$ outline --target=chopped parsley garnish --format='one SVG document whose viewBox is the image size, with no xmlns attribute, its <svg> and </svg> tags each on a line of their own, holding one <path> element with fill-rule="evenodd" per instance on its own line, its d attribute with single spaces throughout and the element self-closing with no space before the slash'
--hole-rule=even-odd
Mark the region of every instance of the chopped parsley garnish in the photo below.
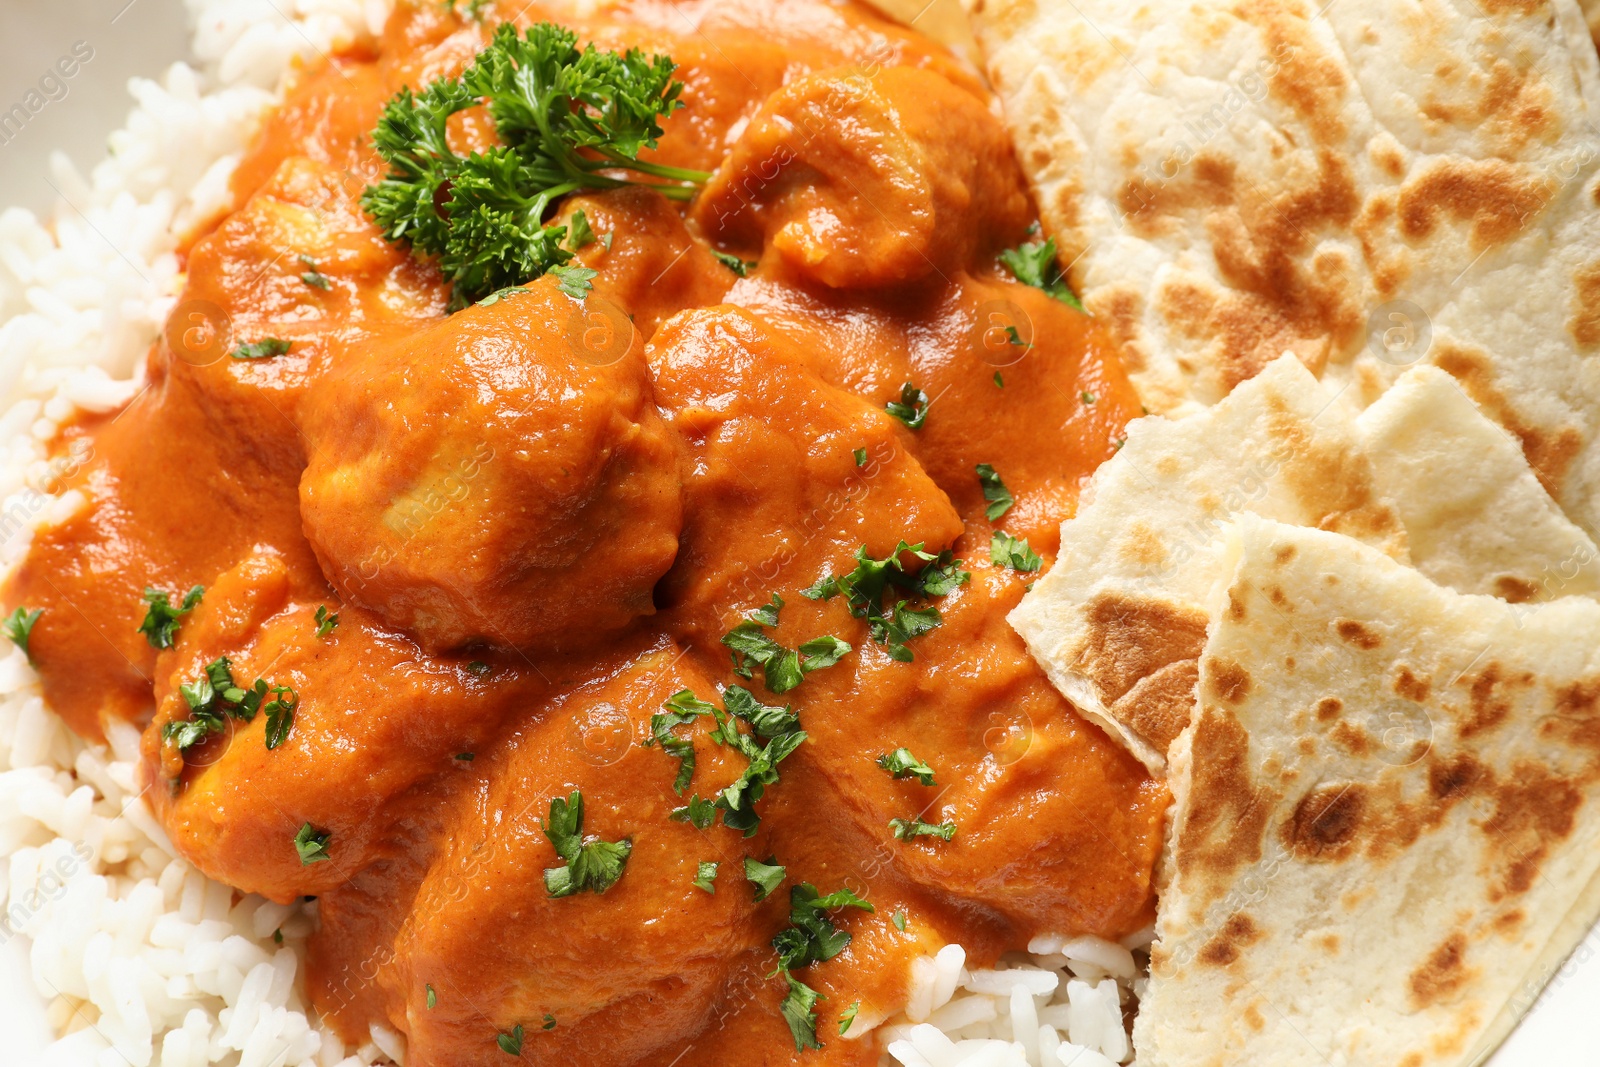
<svg viewBox="0 0 1600 1067">
<path fill-rule="evenodd" d="M 572 300 L 583 301 L 592 289 L 592 279 L 598 275 L 598 271 L 591 268 L 566 265 L 557 265 L 549 268 L 548 272 L 557 279 L 557 289 Z"/>
<path fill-rule="evenodd" d="M 238 360 L 255 360 L 276 357 L 289 353 L 292 342 L 270 337 L 254 342 L 241 344 L 231 354 L 231 358 Z"/>
<path fill-rule="evenodd" d="M 310 822 L 305 822 L 297 833 L 293 840 L 302 865 L 307 866 L 330 859 L 329 846 L 332 835 L 330 831 L 317 831 Z"/>
<path fill-rule="evenodd" d="M 990 548 L 991 561 L 997 566 L 1007 566 L 1019 572 L 1027 573 L 1037 571 L 1042 565 L 1042 558 L 1031 549 L 1026 539 L 1019 539 L 998 530 L 992 536 Z"/>
<path fill-rule="evenodd" d="M 868 454 L 866 448 L 858 448 L 852 451 L 855 464 L 858 468 L 866 465 Z"/>
<path fill-rule="evenodd" d="M 491 307 L 503 300 L 529 292 L 525 286 L 508 286 L 495 291 L 475 302 L 478 307 Z"/>
<path fill-rule="evenodd" d="M 783 973 L 790 989 L 781 1005 L 781 1011 L 790 1029 L 797 1051 L 822 1047 L 816 1036 L 816 1004 L 823 996 L 794 977 L 793 970 L 833 958 L 850 943 L 851 934 L 836 927 L 827 912 L 851 906 L 870 913 L 875 910 L 872 905 L 847 888 L 822 897 L 812 883 L 803 883 L 790 888 L 790 925 L 773 938 L 772 945 L 778 955 L 778 965 L 773 974 Z"/>
<path fill-rule="evenodd" d="M 427 1009 L 432 1010 L 436 1005 L 437 1001 L 436 992 L 430 983 L 425 986 L 426 992 L 426 1005 Z"/>
<path fill-rule="evenodd" d="M 542 1026 L 543 1030 L 548 1031 L 553 1030 L 557 1025 L 557 1020 L 553 1014 L 547 1013 L 546 1012 Z"/>
<path fill-rule="evenodd" d="M 287 738 L 292 728 L 294 712 L 299 702 L 299 695 L 293 688 L 286 686 L 275 686 L 270 690 L 273 697 L 262 709 L 266 715 L 265 745 L 268 750 L 272 750 L 280 746 Z"/>
<path fill-rule="evenodd" d="M 674 791 L 681 796 L 691 782 L 696 765 L 694 745 L 691 739 L 676 736 L 672 731 L 677 727 L 692 723 L 699 717 L 711 714 L 711 706 L 699 701 L 690 690 L 683 690 L 671 697 L 663 706 L 667 710 L 653 715 L 650 724 L 650 733 L 642 743 L 643 747 L 660 746 L 665 754 L 680 760 L 678 772 L 673 784 Z"/>
<path fill-rule="evenodd" d="M 919 430 L 924 424 L 930 402 L 928 395 L 910 382 L 902 384 L 900 401 L 891 401 L 886 404 L 886 410 L 888 414 L 899 420 L 912 430 Z"/>
<path fill-rule="evenodd" d="M 578 47 L 573 31 L 547 22 L 530 26 L 523 35 L 509 22 L 498 27 L 491 43 L 460 76 L 435 79 L 418 94 L 404 88 L 388 102 L 373 136 L 374 147 L 390 168 L 386 178 L 364 190 L 362 205 L 390 242 L 409 242 L 414 250 L 433 259 L 453 286 L 452 308 L 458 309 L 504 286 L 523 283 L 570 262 L 573 252 L 562 244 L 568 228 L 545 220 L 556 201 L 574 191 L 645 184 L 672 200 L 689 200 L 710 175 L 639 160 L 640 151 L 655 147 L 662 131 L 658 121 L 681 106 L 682 83 L 672 80 L 675 65 L 666 56 Z M 485 104 L 502 143 L 462 157 L 449 146 L 446 130 L 452 115 Z M 620 169 L 663 181 L 639 182 L 606 174 Z M 563 291 L 587 286 L 587 279 L 563 279 Z"/>
<path fill-rule="evenodd" d="M 658 741 L 657 719 L 666 731 L 705 715 L 713 718 L 717 726 L 708 734 L 713 742 L 731 747 L 749 762 L 742 774 L 710 802 L 693 795 L 688 804 L 673 811 L 669 817 L 705 829 L 710 825 L 714 810 L 721 810 L 724 825 L 752 837 L 761 821 L 753 806 L 763 797 L 766 787 L 779 781 L 778 764 L 795 751 L 807 736 L 799 727 L 798 717 L 789 706 L 778 707 L 761 704 L 748 690 L 736 685 L 725 688 L 722 709 L 699 699 L 688 689 L 677 693 L 663 706 L 672 710 L 652 718 L 652 741 Z M 682 760 L 677 781 L 688 783 L 682 767 L 693 768 L 693 751 L 686 739 L 668 738 L 685 746 L 675 751 L 662 742 L 662 747 Z M 739 729 L 740 721 L 751 726 L 751 734 Z"/>
<path fill-rule="evenodd" d="M 1030 341 L 1025 341 L 1021 336 L 1015 325 L 1009 325 L 1004 328 L 1008 338 L 1009 345 L 1031 349 L 1032 345 Z"/>
<path fill-rule="evenodd" d="M 719 863 L 714 861 L 701 861 L 698 865 L 696 877 L 692 884 L 710 894 L 715 894 L 715 887 L 714 883 L 718 872 Z"/>
<path fill-rule="evenodd" d="M 454 760 L 464 762 L 472 762 L 475 758 L 475 754 L 470 752 L 465 752 L 463 753 L 459 753 L 454 756 Z"/>
<path fill-rule="evenodd" d="M 855 552 L 857 567 L 843 576 L 825 576 L 801 593 L 811 600 L 825 600 L 845 593 L 852 616 L 867 619 L 872 640 L 885 645 L 889 657 L 900 662 L 911 662 L 914 658 L 906 642 L 942 625 L 942 616 L 935 607 L 913 607 L 908 600 L 946 595 L 971 578 L 949 551 L 936 554 L 923 551 L 923 543 L 909 545 L 902 540 L 894 551 L 881 560 L 869 556 L 864 545 Z M 908 554 L 925 564 L 915 574 L 909 573 L 901 557 Z M 886 604 L 885 595 L 891 588 L 901 591 L 901 598 Z"/>
<path fill-rule="evenodd" d="M 267 714 L 266 746 L 269 750 L 278 747 L 287 737 L 292 726 L 293 712 L 298 703 L 298 694 L 289 686 L 273 686 L 259 677 L 248 690 L 236 684 L 231 672 L 231 662 L 225 655 L 209 663 L 199 678 L 180 684 L 179 691 L 190 711 L 190 719 L 169 721 L 163 728 L 162 736 L 182 753 L 225 729 L 225 716 L 247 723 L 252 721 L 270 692 L 273 698 L 265 707 Z"/>
<path fill-rule="evenodd" d="M 283 945 L 284 940 L 281 927 L 274 930 L 273 935 L 273 940 L 276 945 Z"/>
<path fill-rule="evenodd" d="M 303 283 L 311 287 L 326 291 L 331 288 L 331 281 L 317 270 L 316 262 L 312 257 L 302 254 L 298 258 L 302 265 L 308 268 L 300 277 Z"/>
<path fill-rule="evenodd" d="M 902 909 L 898 909 L 892 915 L 891 920 L 896 928 L 903 932 L 906 930 L 907 922 L 907 913 Z"/>
<path fill-rule="evenodd" d="M 340 622 L 340 617 L 338 613 L 330 613 L 325 605 L 319 605 L 314 616 L 316 625 L 315 637 L 320 638 L 324 637 L 338 626 Z"/>
<path fill-rule="evenodd" d="M 785 866 L 766 863 L 747 857 L 744 861 L 745 876 L 754 886 L 754 901 L 758 903 L 768 898 L 782 883 L 786 874 Z"/>
<path fill-rule="evenodd" d="M 497 1037 L 496 1042 L 501 1051 L 511 1056 L 520 1056 L 522 1050 L 524 1035 L 524 1027 L 519 1023 L 508 1033 L 500 1033 Z"/>
<path fill-rule="evenodd" d="M 894 837 L 903 841 L 922 836 L 933 836 L 949 842 L 955 835 L 957 827 L 952 821 L 939 824 L 932 824 L 916 819 L 903 819 L 897 818 L 891 820 L 889 824 Z"/>
<path fill-rule="evenodd" d="M 30 663 L 33 662 L 29 645 L 33 628 L 41 616 L 43 609 L 30 610 L 20 605 L 0 622 L 0 631 L 17 647 L 23 651 Z"/>
<path fill-rule="evenodd" d="M 1014 499 L 995 469 L 990 464 L 978 464 L 975 469 L 987 504 L 985 511 L 987 517 L 991 522 L 999 519 L 1014 506 Z"/>
<path fill-rule="evenodd" d="M 857 1015 L 860 1007 L 860 1001 L 855 1001 L 839 1015 L 838 1032 L 841 1037 L 846 1035 Z"/>
<path fill-rule="evenodd" d="M 1087 391 L 1083 391 L 1081 394 L 1081 398 L 1084 404 L 1089 405 L 1093 405 L 1096 401 L 1096 397 L 1091 393 Z"/>
<path fill-rule="evenodd" d="M 999 388 L 1004 388 L 1004 383 L 1001 372 L 996 371 L 993 377 L 994 384 Z"/>
<path fill-rule="evenodd" d="M 796 650 L 787 648 L 765 633 L 765 628 L 776 627 L 784 600 L 774 593 L 768 604 L 750 613 L 745 620 L 723 637 L 721 643 L 729 648 L 736 674 L 747 679 L 753 678 L 753 665 L 762 666 L 764 683 L 771 692 L 780 694 L 799 686 L 807 674 L 834 665 L 853 649 L 850 644 L 832 635 L 826 635 L 808 640 Z"/>
<path fill-rule="evenodd" d="M 922 786 L 935 786 L 934 773 L 931 767 L 917 759 L 908 748 L 901 747 L 890 753 L 880 755 L 875 762 L 896 779 L 915 777 Z"/>
<path fill-rule="evenodd" d="M 568 249 L 575 252 L 594 242 L 596 238 L 584 211 L 580 210 L 574 212 L 570 219 L 566 243 Z"/>
<path fill-rule="evenodd" d="M 196 584 L 183 598 L 180 604 L 174 608 L 171 602 L 171 594 L 163 590 L 147 587 L 142 594 L 148 605 L 146 615 L 136 631 L 144 634 L 150 646 L 159 650 L 172 648 L 180 626 L 179 620 L 193 610 L 201 602 L 205 587 Z"/>
<path fill-rule="evenodd" d="M 544 879 L 548 894 L 553 898 L 566 897 L 587 890 L 601 895 L 621 877 L 632 849 L 631 838 L 613 842 L 583 837 L 584 803 L 581 791 L 575 790 L 566 798 L 553 798 L 550 803 L 549 817 L 542 825 L 543 831 L 564 863 L 561 867 L 545 869 Z"/>
<path fill-rule="evenodd" d="M 737 256 L 712 249 L 712 254 L 717 260 L 740 277 L 747 277 L 750 270 L 756 266 L 758 261 L 746 261 Z"/>
<path fill-rule="evenodd" d="M 686 805 L 675 809 L 669 814 L 669 818 L 675 821 L 686 822 L 701 830 L 709 828 L 716 816 L 716 806 L 711 800 L 702 798 L 695 793 Z"/>
<path fill-rule="evenodd" d="M 1053 298 L 1065 303 L 1081 312 L 1085 310 L 1079 299 L 1068 286 L 1058 263 L 1056 242 L 1053 237 L 1043 242 L 1025 242 L 1016 248 L 1002 251 L 999 258 L 1019 282 L 1040 289 Z"/>
</svg>

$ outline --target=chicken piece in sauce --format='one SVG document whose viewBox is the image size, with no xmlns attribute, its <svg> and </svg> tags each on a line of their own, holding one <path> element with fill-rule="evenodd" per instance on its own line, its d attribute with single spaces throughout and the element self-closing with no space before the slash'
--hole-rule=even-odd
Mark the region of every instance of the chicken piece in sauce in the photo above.
<svg viewBox="0 0 1600 1067">
<path fill-rule="evenodd" d="M 305 70 L 234 175 L 239 209 L 194 243 L 179 312 L 213 314 L 233 344 L 279 338 L 288 350 L 261 358 L 196 360 L 177 330 L 151 351 L 148 389 L 117 418 L 85 421 L 63 444 L 90 442 L 83 511 L 38 536 L 7 597 L 44 609 L 32 647 L 49 699 L 88 737 L 108 715 L 141 723 L 152 804 L 182 853 L 215 879 L 280 900 L 316 894 L 322 923 L 308 950 L 311 1000 L 352 1044 L 379 1024 L 406 1036 L 411 1067 L 509 1063 L 507 1035 L 520 1062 L 627 1067 L 875 1064 L 874 1025 L 904 1006 L 911 960 L 957 940 L 980 967 L 1044 932 L 1122 936 L 1148 922 L 1165 792 L 1054 691 L 1003 620 L 1033 574 L 989 562 L 992 537 L 1025 538 L 1048 566 L 1057 527 L 1138 408 L 1107 330 L 1000 268 L 995 252 L 1030 238 L 1024 182 L 977 76 L 939 47 L 845 0 L 630 0 L 600 5 L 489 3 L 480 24 L 428 0 L 408 0 L 369 49 Z M 383 240 L 356 201 L 380 171 L 367 138 L 388 96 L 465 67 L 501 21 L 561 20 L 595 43 L 671 54 L 686 89 L 649 160 L 718 173 L 686 211 L 645 189 L 570 196 L 555 214 L 583 211 L 596 236 L 574 261 L 597 272 L 587 296 L 563 292 L 553 276 L 449 316 L 449 289 L 430 264 Z M 714 805 L 756 762 L 703 711 L 656 736 L 667 706 L 728 708 L 741 691 L 798 739 L 745 812 Z M 772 939 L 789 925 L 789 893 L 807 882 L 824 894 L 847 888 L 872 905 L 833 912 L 843 947 L 787 977 L 777 971 Z M 815 592 L 862 561 L 896 561 L 920 632 L 892 645 L 847 595 Z M 579 795 L 585 816 L 566 848 L 612 845 L 607 876 L 556 894 L 574 863 L 547 833 L 558 802 Z M 160 650 L 138 633 L 144 586 L 205 592 Z M 196 707 L 196 682 L 223 659 L 238 690 L 264 692 L 252 715 L 226 699 Z M 795 981 L 821 994 L 810 1039 L 779 1011 Z M 906 745 L 933 768 L 934 787 L 884 770 L 878 757 Z M 723 637 L 739 628 L 777 662 L 794 653 L 798 681 L 728 648 Z M 463 147 L 493 140 L 492 123 L 468 112 L 450 130 Z M 784 868 L 771 895 L 759 901 L 745 862 Z M 978 464 L 997 470 L 1012 506 L 998 512 Z M 891 819 L 954 828 L 901 841 Z M 760 189 L 746 179 L 793 149 Z M 840 1038 L 840 1014 L 856 1003 L 857 1025 Z"/>
</svg>

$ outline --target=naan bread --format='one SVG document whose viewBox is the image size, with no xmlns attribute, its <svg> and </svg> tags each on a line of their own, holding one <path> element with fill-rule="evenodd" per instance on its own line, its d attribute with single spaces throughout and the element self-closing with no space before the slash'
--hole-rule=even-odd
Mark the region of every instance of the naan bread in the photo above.
<svg viewBox="0 0 1600 1067">
<path fill-rule="evenodd" d="M 1125 446 L 1096 472 L 1075 517 L 1063 524 L 1059 558 L 1008 618 L 1059 689 L 1155 773 L 1163 767 L 1167 747 L 1190 720 L 1198 654 L 1207 634 L 1206 598 L 1220 576 L 1220 533 L 1232 518 L 1244 512 L 1345 533 L 1405 561 L 1405 538 L 1397 513 L 1374 489 L 1374 475 L 1353 421 L 1294 357 L 1283 357 L 1219 404 L 1177 421 L 1149 417 L 1130 424 Z"/>
<path fill-rule="evenodd" d="M 1150 410 L 1168 414 L 1214 403 L 1287 349 L 1359 405 L 1373 401 L 1411 362 L 1427 361 L 1453 374 L 1484 409 L 1516 436 L 1543 484 L 1579 525 L 1600 532 L 1600 321 L 1600 63 L 1575 0 L 1338 0 L 1248 0 L 1230 5 L 1174 0 L 968 0 L 990 77 L 999 91 L 1046 224 L 1088 308 L 1117 331 L 1134 381 Z"/>
<path fill-rule="evenodd" d="M 1439 1067 L 1474 1063 L 1496 1045 L 1600 912 L 1600 604 L 1576 596 L 1533 607 L 1451 592 L 1353 539 L 1244 517 L 1235 525 L 1234 567 L 1201 660 L 1197 718 L 1172 749 L 1172 812 L 1151 979 L 1133 1030 L 1140 1067 L 1323 1067 L 1330 1063 Z"/>
<path fill-rule="evenodd" d="M 1513 602 L 1542 601 L 1565 595 L 1600 595 L 1600 551 L 1591 538 L 1567 519 L 1536 478 L 1517 444 L 1472 402 L 1449 375 L 1429 365 L 1410 370 L 1357 420 L 1382 491 L 1394 503 L 1404 524 L 1414 565 L 1432 580 L 1461 592 L 1491 594 Z"/>
</svg>

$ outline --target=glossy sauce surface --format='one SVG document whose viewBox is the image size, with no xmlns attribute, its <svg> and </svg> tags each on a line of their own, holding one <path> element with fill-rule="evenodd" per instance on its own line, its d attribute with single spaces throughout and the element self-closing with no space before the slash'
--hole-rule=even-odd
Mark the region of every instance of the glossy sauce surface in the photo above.
<svg viewBox="0 0 1600 1067">
<path fill-rule="evenodd" d="M 1033 215 L 1003 130 L 978 80 L 938 47 L 855 6 L 812 0 L 640 0 L 577 10 L 504 4 L 479 25 L 428 2 L 402 4 L 382 38 L 301 75 L 234 176 L 237 208 L 192 245 L 185 290 L 139 395 L 122 412 L 71 429 L 60 447 L 90 448 L 75 516 L 38 534 L 7 599 L 43 611 L 30 643 L 49 701 L 85 737 L 113 716 L 143 724 L 150 801 L 183 854 L 213 878 L 282 901 L 314 894 L 322 917 L 310 956 L 313 1000 L 354 1040 L 375 1022 L 406 1034 L 413 1067 L 506 1063 L 495 1037 L 523 1025 L 522 1061 L 544 1064 L 868 1064 L 879 1054 L 866 1029 L 904 1005 L 911 959 L 958 940 L 979 964 L 1049 931 L 1121 937 L 1148 922 L 1165 792 L 1055 692 L 1004 620 L 1033 576 L 989 561 L 994 531 L 1025 539 L 1049 562 L 1081 487 L 1139 410 L 1106 333 L 1076 310 L 1010 278 L 996 254 L 1027 239 Z M 447 316 L 448 291 L 431 268 L 384 241 L 357 204 L 378 169 L 367 136 L 392 92 L 462 68 L 501 17 L 571 24 L 585 40 L 671 54 L 687 87 L 655 158 L 717 173 L 686 211 L 637 188 L 567 200 L 603 236 L 578 254 L 599 275 L 581 303 L 542 278 L 522 293 Z M 708 702 L 733 683 L 795 711 L 807 737 L 760 802 L 755 835 L 674 821 L 676 760 L 643 742 L 664 702 L 685 688 Z M 808 600 L 800 590 L 906 542 L 955 553 L 971 580 L 929 603 L 942 620 L 897 662 L 842 599 Z M 781 1017 L 771 938 L 787 924 L 789 885 L 855 889 L 875 910 L 836 913 L 850 945 L 798 975 L 820 992 L 819 1050 L 797 1052 Z M 293 687 L 300 699 L 287 740 L 269 751 L 263 714 L 179 753 L 163 729 L 190 716 L 180 688 L 225 655 L 236 679 Z M 723 636 L 776 593 L 785 603 L 771 636 L 788 648 L 831 634 L 853 650 L 781 696 L 734 674 Z M 583 793 L 586 836 L 633 842 L 623 877 L 604 893 L 551 898 L 542 875 L 561 862 L 542 829 L 552 798 Z M 700 721 L 680 729 L 698 756 L 690 793 L 714 797 L 746 764 Z M 138 634 L 147 586 L 178 592 L 206 588 L 168 651 Z M 933 767 L 937 786 L 892 777 L 875 761 L 903 745 Z M 742 873 L 746 856 L 786 866 L 785 887 L 760 904 Z M 909 382 L 932 398 L 919 430 L 885 411 Z M 997 470 L 1016 503 L 991 522 L 976 465 Z M 954 838 L 894 839 L 890 819 L 955 823 Z M 305 823 L 328 834 L 328 861 L 304 865 L 292 841 Z M 286 355 L 236 361 L 231 347 L 269 337 L 292 342 Z M 714 894 L 692 885 L 702 861 L 720 863 Z M 839 1013 L 859 1001 L 853 1040 L 838 1037 Z M 758 263 L 740 277 L 712 249 Z M 338 628 L 318 634 L 318 607 L 339 613 Z M 488 136 L 469 115 L 462 143 Z"/>
</svg>

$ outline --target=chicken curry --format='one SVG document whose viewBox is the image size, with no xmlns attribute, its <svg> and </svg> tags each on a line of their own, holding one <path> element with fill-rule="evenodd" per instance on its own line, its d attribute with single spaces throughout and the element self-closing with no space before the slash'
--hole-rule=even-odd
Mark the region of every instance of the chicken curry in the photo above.
<svg viewBox="0 0 1600 1067">
<path fill-rule="evenodd" d="M 587 5 L 411 1 L 375 40 L 301 70 L 232 176 L 234 206 L 189 245 L 183 291 L 130 404 L 71 427 L 57 446 L 82 457 L 71 515 L 38 532 L 7 593 L 50 704 L 88 739 L 115 718 L 142 725 L 146 797 L 182 854 L 212 878 L 280 902 L 317 898 L 308 980 L 314 1005 L 353 1042 L 376 1023 L 405 1035 L 411 1067 L 493 1064 L 873 1064 L 872 1027 L 904 1006 L 911 960 L 958 941 L 978 965 L 1048 932 L 1123 937 L 1149 923 L 1165 791 L 1053 690 L 1005 619 L 1057 546 L 1057 528 L 1139 409 L 1107 329 L 1071 305 L 987 88 L 943 48 L 858 6 L 826 0 L 635 0 Z M 604 54 L 667 55 L 676 98 L 635 154 L 649 182 L 612 181 L 603 149 L 584 143 L 590 183 L 539 203 L 534 223 L 562 222 L 550 270 L 486 294 L 482 259 L 422 251 L 436 219 L 467 226 L 465 176 L 434 187 L 409 234 L 378 224 L 371 189 L 391 172 L 373 137 L 396 94 L 456 76 L 497 41 L 528 41 L 552 23 Z M 466 99 L 439 126 L 453 151 L 489 150 L 506 126 Z"/>
</svg>

